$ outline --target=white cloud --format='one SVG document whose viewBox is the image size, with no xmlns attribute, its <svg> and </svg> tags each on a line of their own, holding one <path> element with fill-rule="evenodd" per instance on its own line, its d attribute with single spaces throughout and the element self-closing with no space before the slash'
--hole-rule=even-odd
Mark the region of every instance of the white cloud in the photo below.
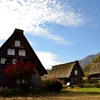
<svg viewBox="0 0 100 100">
<path fill-rule="evenodd" d="M 81 13 L 75 12 L 74 8 L 73 8 L 68 4 L 68 0 L 66 0 L 66 4 L 61 3 L 59 0 L 1 0 L 0 3 L 0 35 L 0 39 L 7 39 L 12 32 L 15 28 L 19 28 L 25 30 L 25 33 L 31 33 L 29 34 L 45 37 L 56 42 L 56 43 L 67 44 L 71 44 L 63 38 L 59 36 L 55 33 L 54 33 L 52 29 L 52 34 L 50 29 L 46 27 L 46 23 L 53 23 L 65 26 L 74 27 L 78 26 L 84 23 L 84 19 Z"/>
<path fill-rule="evenodd" d="M 32 46 L 36 45 L 35 44 L 34 42 L 29 40 L 29 44 Z"/>
<path fill-rule="evenodd" d="M 61 64 L 61 62 L 57 61 L 58 57 L 58 55 L 53 54 L 49 52 L 44 52 L 36 51 L 36 53 L 38 57 L 42 63 L 45 68 L 47 69 L 51 69 L 52 67 L 53 66 L 59 64 Z"/>
</svg>

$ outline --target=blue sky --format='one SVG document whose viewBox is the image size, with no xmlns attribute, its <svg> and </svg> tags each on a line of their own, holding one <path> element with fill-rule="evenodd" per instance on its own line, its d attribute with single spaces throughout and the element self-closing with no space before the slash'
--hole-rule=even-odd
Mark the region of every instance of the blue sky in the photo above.
<svg viewBox="0 0 100 100">
<path fill-rule="evenodd" d="M 9 37 L 13 32 L 15 28 L 18 28 L 24 30 L 24 33 L 29 42 L 39 58 L 46 69 L 51 69 L 53 65 L 70 62 L 73 61 L 82 59 L 87 56 L 91 54 L 95 54 L 99 52 L 100 52 L 100 46 L 99 42 L 100 38 L 100 0 L 0 0 L 0 45 L 2 45 Z"/>
</svg>

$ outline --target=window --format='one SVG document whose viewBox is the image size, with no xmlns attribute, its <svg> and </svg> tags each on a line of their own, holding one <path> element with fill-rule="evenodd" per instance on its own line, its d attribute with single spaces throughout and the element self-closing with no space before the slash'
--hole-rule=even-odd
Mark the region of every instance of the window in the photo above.
<svg viewBox="0 0 100 100">
<path fill-rule="evenodd" d="M 78 71 L 76 69 L 75 71 L 75 75 L 78 75 Z"/>
<path fill-rule="evenodd" d="M 15 40 L 15 46 L 19 46 L 18 47 L 20 46 L 20 41 L 19 40 Z"/>
<path fill-rule="evenodd" d="M 7 54 L 10 55 L 15 55 L 15 49 L 10 49 L 10 47 L 7 51 Z"/>
<path fill-rule="evenodd" d="M 1 64 L 5 64 L 6 59 L 5 58 L 1 58 Z"/>
<path fill-rule="evenodd" d="M 25 55 L 25 50 L 19 50 L 19 56 L 25 56 L 26 54 Z"/>
<path fill-rule="evenodd" d="M 12 64 L 16 64 L 17 60 L 18 59 L 13 59 L 12 62 Z"/>
</svg>

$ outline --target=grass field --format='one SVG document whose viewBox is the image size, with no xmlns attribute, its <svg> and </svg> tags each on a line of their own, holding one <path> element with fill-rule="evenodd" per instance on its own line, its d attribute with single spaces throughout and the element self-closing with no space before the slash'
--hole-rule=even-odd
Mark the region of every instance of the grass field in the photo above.
<svg viewBox="0 0 100 100">
<path fill-rule="evenodd" d="M 64 91 L 68 91 L 69 93 L 82 94 L 100 94 L 100 88 L 73 88 L 71 89 L 70 87 L 69 89 L 61 90 Z"/>
<path fill-rule="evenodd" d="M 62 92 L 54 93 L 49 93 L 40 95 L 36 95 L 27 97 L 15 97 L 5 98 L 1 97 L 0 100 L 100 100 L 100 88 L 68 88 L 61 91 Z"/>
</svg>

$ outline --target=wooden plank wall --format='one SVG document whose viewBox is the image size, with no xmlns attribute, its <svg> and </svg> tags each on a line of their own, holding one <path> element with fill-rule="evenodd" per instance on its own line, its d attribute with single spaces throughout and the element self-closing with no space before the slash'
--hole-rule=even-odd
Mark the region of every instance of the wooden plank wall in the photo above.
<svg viewBox="0 0 100 100">
<path fill-rule="evenodd" d="M 33 74 L 31 81 L 32 87 L 40 87 L 41 85 L 41 76 L 38 71 L 34 76 Z"/>
</svg>

